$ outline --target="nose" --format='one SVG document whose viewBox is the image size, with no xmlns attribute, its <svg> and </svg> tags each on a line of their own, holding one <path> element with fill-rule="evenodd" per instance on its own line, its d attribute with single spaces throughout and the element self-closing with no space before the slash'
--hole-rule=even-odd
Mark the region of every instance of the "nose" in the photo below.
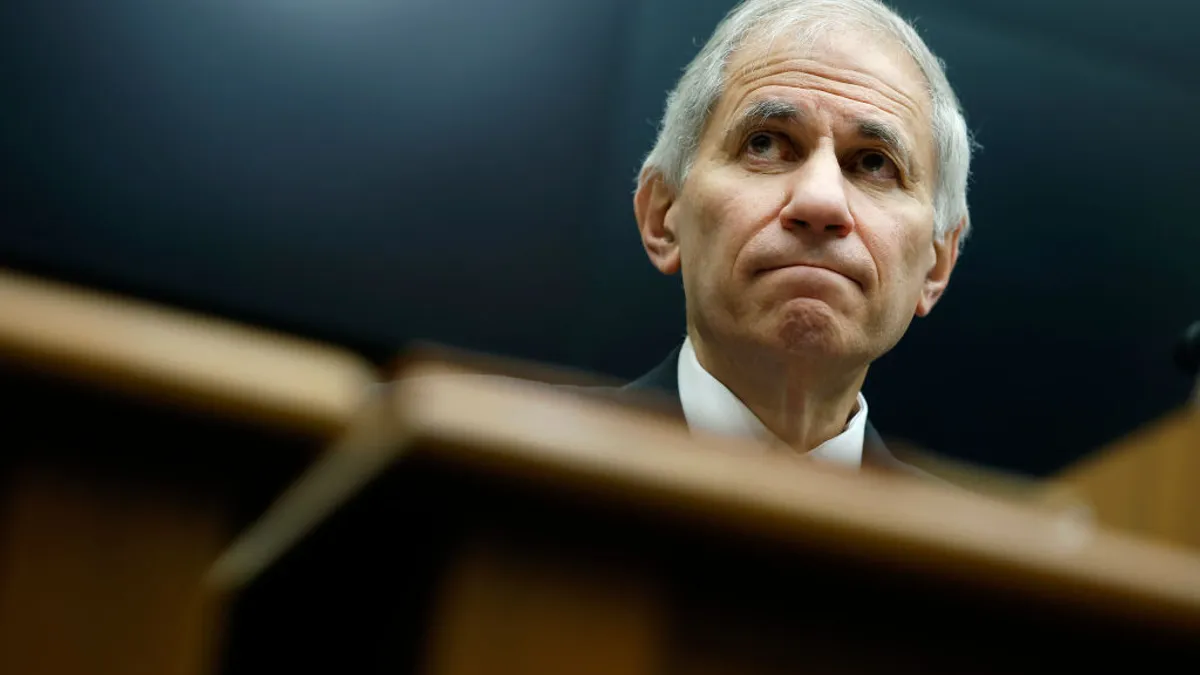
<svg viewBox="0 0 1200 675">
<path fill-rule="evenodd" d="M 790 230 L 803 230 L 813 234 L 825 233 L 839 238 L 847 236 L 854 230 L 855 224 L 848 203 L 842 169 L 832 149 L 822 148 L 809 155 L 798 169 L 790 184 L 791 190 L 780 216 L 784 228 Z"/>
</svg>

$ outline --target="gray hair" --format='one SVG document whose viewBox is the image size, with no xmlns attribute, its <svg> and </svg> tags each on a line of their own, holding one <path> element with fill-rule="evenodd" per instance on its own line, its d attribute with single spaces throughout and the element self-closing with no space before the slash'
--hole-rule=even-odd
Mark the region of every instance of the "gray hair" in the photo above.
<svg viewBox="0 0 1200 675">
<path fill-rule="evenodd" d="M 784 30 L 799 31 L 799 40 L 811 41 L 831 29 L 850 26 L 891 36 L 908 52 L 924 75 L 932 107 L 932 133 L 938 156 L 938 178 L 934 191 L 934 233 L 940 239 L 963 222 L 960 245 L 969 230 L 967 187 L 973 143 L 959 102 L 945 74 L 942 61 L 933 54 L 910 24 L 878 0 L 747 0 L 729 12 L 704 47 L 688 65 L 674 90 L 669 94 L 655 146 L 644 161 L 639 181 L 644 181 L 650 175 L 657 172 L 672 189 L 681 189 L 692 165 L 702 134 L 725 86 L 725 70 L 728 59 L 753 32 L 772 26 L 767 38 L 775 41 Z"/>
</svg>

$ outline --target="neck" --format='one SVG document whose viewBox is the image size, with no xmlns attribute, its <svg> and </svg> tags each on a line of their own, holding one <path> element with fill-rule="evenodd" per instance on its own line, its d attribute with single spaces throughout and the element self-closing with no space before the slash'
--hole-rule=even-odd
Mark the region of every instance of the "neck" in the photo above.
<svg viewBox="0 0 1200 675">
<path fill-rule="evenodd" d="M 714 349 L 692 333 L 691 339 L 700 365 L 735 394 L 773 434 L 789 446 L 801 452 L 807 452 L 841 433 L 857 409 L 857 398 L 867 371 L 867 366 L 848 369 L 821 367 L 791 355 L 770 353 L 765 350 L 749 350 L 741 354 L 736 350 Z"/>
</svg>

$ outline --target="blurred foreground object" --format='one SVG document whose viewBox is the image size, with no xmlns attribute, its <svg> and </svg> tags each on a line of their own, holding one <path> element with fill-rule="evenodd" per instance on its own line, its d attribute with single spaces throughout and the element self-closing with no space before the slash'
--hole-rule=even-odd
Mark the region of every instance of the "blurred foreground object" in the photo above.
<svg viewBox="0 0 1200 675">
<path fill-rule="evenodd" d="M 1177 344 L 1175 355 L 1176 364 L 1187 374 L 1196 380 L 1193 392 L 1193 403 L 1200 410 L 1200 321 L 1195 321 L 1184 332 Z"/>
<path fill-rule="evenodd" d="M 1057 477 L 1056 483 L 1069 487 L 1089 504 L 1100 524 L 1153 539 L 1200 550 L 1200 406 L 1191 405 L 1176 411 L 1070 466 Z"/>
<path fill-rule="evenodd" d="M 1178 366 L 1186 373 L 1194 377 L 1200 376 L 1200 321 L 1196 321 L 1187 328 L 1182 335 L 1176 347 L 1175 359 Z"/>
<path fill-rule="evenodd" d="M 1200 550 L 1200 320 L 1185 329 L 1176 347 L 1175 359 L 1178 366 L 1197 381 L 1191 404 L 1176 411 L 1086 457 L 1062 472 L 1055 483 L 1071 490 L 1089 504 L 1099 522 L 1106 526 L 1174 544 Z"/>
<path fill-rule="evenodd" d="M 203 593 L 201 576 L 241 525 L 258 513 L 349 420 L 372 382 L 371 369 L 356 357 L 333 348 L 113 296 L 82 290 L 0 270 L 0 388 L 5 402 L 0 529 L 0 673 L 138 673 L 191 674 L 209 671 L 220 612 L 219 599 Z"/>
<path fill-rule="evenodd" d="M 1014 673 L 1101 670 L 1119 658 L 1143 665 L 1200 657 L 1200 556 L 1107 531 L 1051 509 L 978 495 L 935 481 L 822 465 L 788 454 L 764 454 L 736 440 L 692 436 L 682 425 L 661 416 L 532 382 L 472 373 L 460 364 L 411 358 L 389 390 L 369 403 L 342 441 L 309 468 L 211 569 L 210 582 L 217 594 L 236 594 L 222 673 L 295 672 L 419 672 L 432 675 L 832 672 Z"/>
<path fill-rule="evenodd" d="M 1100 502 L 1098 522 L 1080 517 L 1067 495 L 1086 492 L 1089 503 L 1114 491 L 1092 482 L 1019 483 L 964 468 L 941 470 L 984 496 L 937 482 L 827 466 L 734 440 L 694 436 L 647 401 L 629 405 L 588 397 L 584 375 L 424 349 L 401 360 L 395 383 L 379 387 L 368 364 L 336 348 L 0 271 L 0 379 L 6 406 L 0 521 L 0 673 L 421 672 L 434 675 L 850 671 L 1011 672 L 1087 670 L 1136 656 L 1139 665 L 1200 656 L 1200 555 L 1114 531 Z M 1141 458 L 1165 448 L 1161 480 L 1195 475 L 1192 455 L 1174 453 L 1197 439 L 1196 417 L 1181 412 L 1125 442 Z"/>
</svg>

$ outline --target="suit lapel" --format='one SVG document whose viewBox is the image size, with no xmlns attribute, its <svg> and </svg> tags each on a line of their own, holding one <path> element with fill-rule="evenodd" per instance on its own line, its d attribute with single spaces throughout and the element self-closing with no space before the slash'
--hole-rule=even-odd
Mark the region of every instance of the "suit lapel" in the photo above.
<svg viewBox="0 0 1200 675">
<path fill-rule="evenodd" d="M 675 348 L 663 361 L 638 379 L 625 385 L 622 389 L 637 391 L 654 391 L 671 394 L 677 402 L 679 397 L 678 378 L 678 366 L 682 345 Z"/>
</svg>

